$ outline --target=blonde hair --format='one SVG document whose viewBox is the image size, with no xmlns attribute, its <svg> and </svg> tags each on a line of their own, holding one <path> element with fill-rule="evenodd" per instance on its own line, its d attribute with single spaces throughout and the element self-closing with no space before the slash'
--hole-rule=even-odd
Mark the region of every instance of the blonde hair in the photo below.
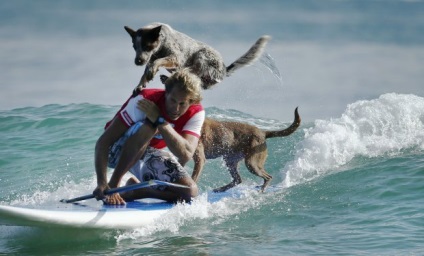
<svg viewBox="0 0 424 256">
<path fill-rule="evenodd" d="M 202 100 L 201 87 L 201 81 L 199 77 L 191 72 L 189 68 L 185 68 L 175 72 L 168 78 L 166 80 L 164 84 L 165 86 L 165 90 L 168 94 L 174 87 L 188 94 L 193 104 L 194 103 L 198 103 Z"/>
</svg>

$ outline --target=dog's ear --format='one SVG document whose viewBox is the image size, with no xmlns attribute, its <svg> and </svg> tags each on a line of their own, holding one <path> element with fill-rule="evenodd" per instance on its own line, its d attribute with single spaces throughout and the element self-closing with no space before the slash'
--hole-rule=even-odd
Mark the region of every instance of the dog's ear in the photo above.
<svg viewBox="0 0 424 256">
<path fill-rule="evenodd" d="M 159 37 L 161 29 L 162 29 L 162 25 L 159 26 L 154 28 L 150 30 L 151 37 L 153 41 L 157 41 Z"/>
<path fill-rule="evenodd" d="M 136 33 L 134 30 L 127 26 L 124 26 L 124 28 L 128 33 L 131 37 L 134 37 Z"/>
</svg>

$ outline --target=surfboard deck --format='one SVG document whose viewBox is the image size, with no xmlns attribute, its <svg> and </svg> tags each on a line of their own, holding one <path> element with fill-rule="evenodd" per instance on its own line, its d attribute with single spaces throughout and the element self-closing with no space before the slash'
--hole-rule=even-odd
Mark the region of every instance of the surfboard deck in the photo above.
<svg viewBox="0 0 424 256">
<path fill-rule="evenodd" d="M 14 206 L 0 205 L 0 225 L 26 226 L 49 227 L 63 227 L 95 229 L 131 229 L 148 225 L 152 223 L 163 214 L 169 210 L 175 205 L 162 201 L 143 200 L 145 201 L 139 201 L 129 202 L 125 205 L 117 206 L 104 205 L 100 202 L 98 206 L 92 206 L 84 204 L 59 204 L 52 206 L 34 207 Z"/>
<path fill-rule="evenodd" d="M 93 200 L 80 203 L 55 203 L 51 205 L 29 206 L 20 206 L 0 205 L 0 225 L 27 226 L 53 228 L 104 229 L 132 229 L 146 226 L 153 223 L 159 218 L 173 208 L 175 204 L 156 199 L 143 199 L 132 202 L 128 202 L 124 205 L 107 205 Z M 217 202 L 224 198 L 242 198 L 244 191 L 258 191 L 259 187 L 251 187 L 232 189 L 225 192 L 215 193 L 211 192 L 207 193 L 209 203 Z M 266 191 L 269 192 L 275 192 L 279 190 L 277 187 L 269 186 Z"/>
</svg>

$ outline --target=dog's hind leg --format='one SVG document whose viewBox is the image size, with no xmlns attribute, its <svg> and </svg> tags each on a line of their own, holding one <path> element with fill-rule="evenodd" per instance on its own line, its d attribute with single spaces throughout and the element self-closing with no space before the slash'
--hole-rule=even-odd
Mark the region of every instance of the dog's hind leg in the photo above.
<svg viewBox="0 0 424 256">
<path fill-rule="evenodd" d="M 248 170 L 252 173 L 262 178 L 263 178 L 264 182 L 262 186 L 261 187 L 261 192 L 264 192 L 265 188 L 268 186 L 272 179 L 272 177 L 269 173 L 268 174 L 264 168 L 264 166 L 267 156 L 267 152 L 266 150 L 261 152 L 250 155 L 245 157 L 245 163 Z"/>
<path fill-rule="evenodd" d="M 240 174 L 239 176 L 238 167 L 238 161 L 226 159 L 224 158 L 225 161 L 228 169 L 233 179 L 230 183 L 226 185 L 219 188 L 213 190 L 213 192 L 223 192 L 243 182 L 242 181 Z"/>
</svg>

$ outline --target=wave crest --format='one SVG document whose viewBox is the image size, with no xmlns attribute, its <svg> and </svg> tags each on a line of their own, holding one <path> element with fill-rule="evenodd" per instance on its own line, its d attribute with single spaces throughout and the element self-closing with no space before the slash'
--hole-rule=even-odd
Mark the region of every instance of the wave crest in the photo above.
<svg viewBox="0 0 424 256">
<path fill-rule="evenodd" d="M 346 164 L 356 156 L 375 157 L 387 155 L 396 155 L 407 149 L 416 148 L 420 150 L 424 150 L 424 98 L 414 95 L 389 93 L 382 95 L 377 99 L 359 101 L 349 105 L 340 118 L 328 120 L 317 120 L 312 128 L 306 129 L 304 139 L 296 145 L 296 153 L 294 159 L 286 165 L 283 171 L 285 175 L 284 186 L 288 187 L 314 179 L 338 168 Z"/>
</svg>

